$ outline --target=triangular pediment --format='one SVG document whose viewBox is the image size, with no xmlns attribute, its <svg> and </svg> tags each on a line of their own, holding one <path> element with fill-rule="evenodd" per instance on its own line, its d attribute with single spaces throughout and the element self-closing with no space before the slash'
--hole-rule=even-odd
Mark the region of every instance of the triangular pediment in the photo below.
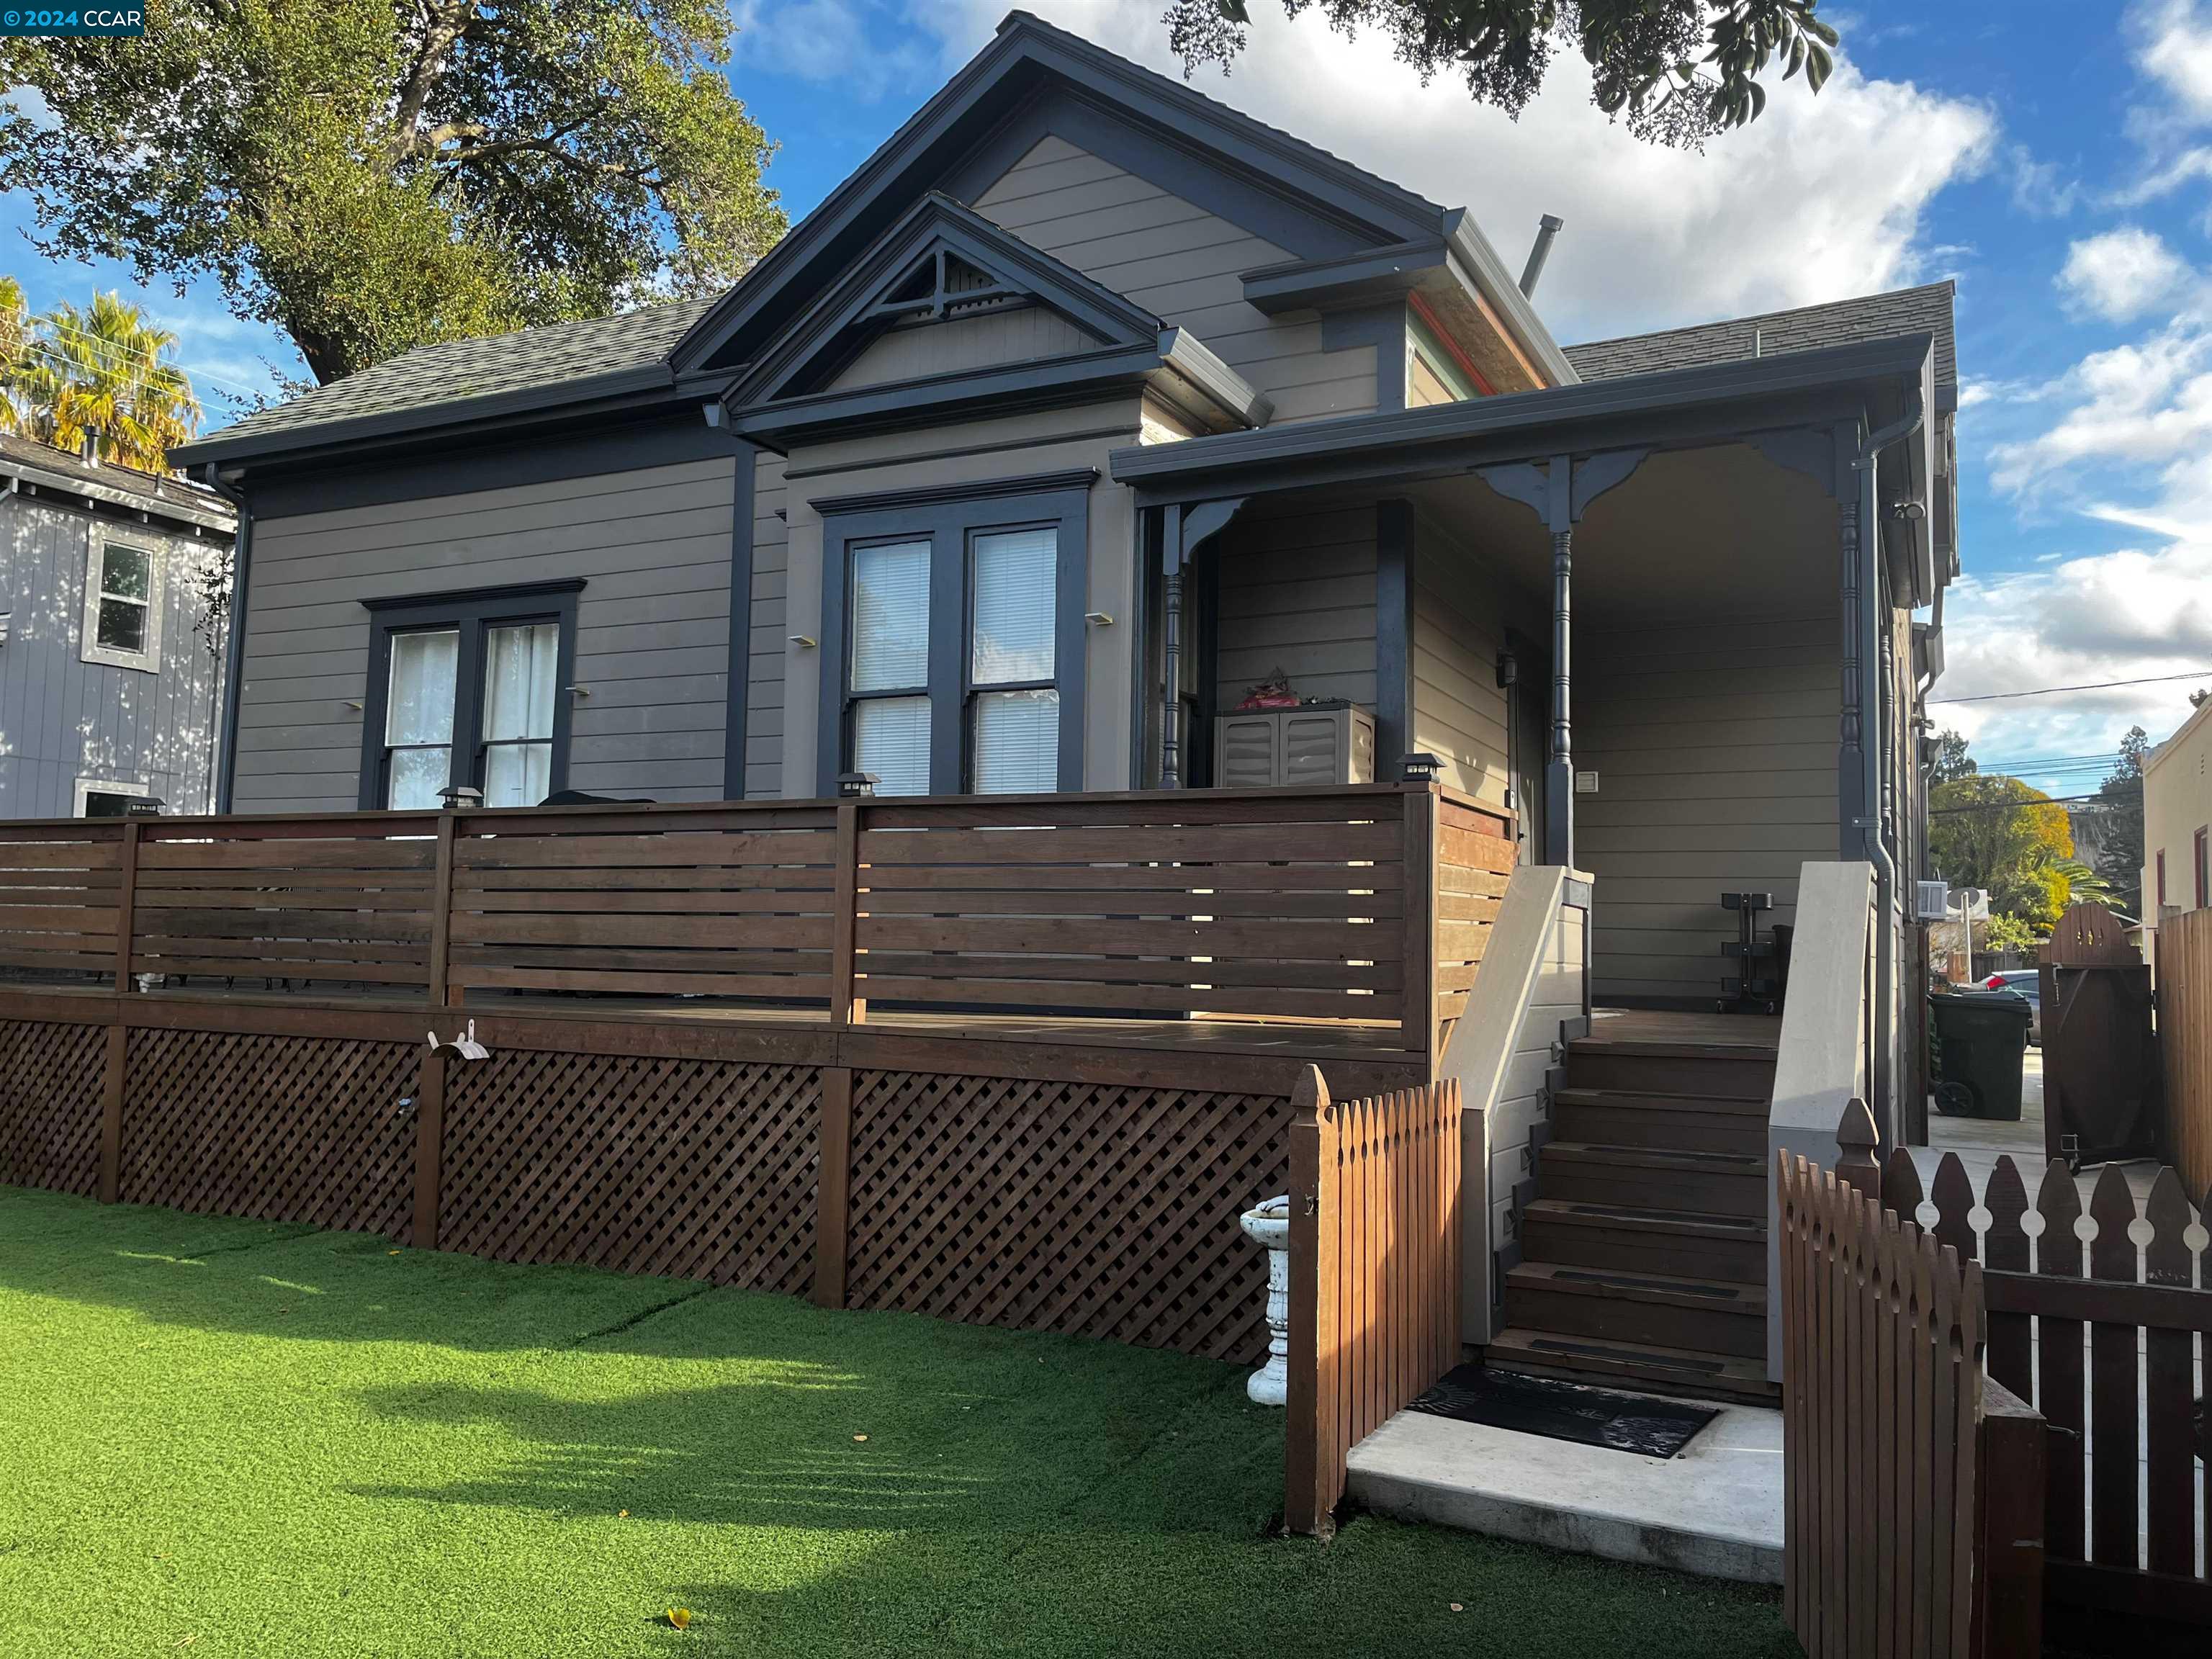
<svg viewBox="0 0 2212 1659">
<path fill-rule="evenodd" d="M 1156 343 L 1162 325 L 1150 313 L 1049 257 L 956 201 L 933 192 L 865 252 L 757 359 L 729 396 L 735 405 L 769 404 L 856 385 L 878 385 Z"/>
</svg>

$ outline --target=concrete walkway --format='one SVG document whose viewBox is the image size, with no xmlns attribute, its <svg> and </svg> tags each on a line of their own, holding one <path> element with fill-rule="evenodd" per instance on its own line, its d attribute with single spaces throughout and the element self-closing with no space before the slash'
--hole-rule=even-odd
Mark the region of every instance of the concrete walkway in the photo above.
<svg viewBox="0 0 2212 1659">
<path fill-rule="evenodd" d="M 1779 1584 L 1783 1571 L 1783 1419 L 1777 1410 L 1729 1405 L 1673 1459 L 1658 1458 L 1406 1412 L 1396 1414 L 1352 1450 L 1347 1461 L 1348 1494 L 1373 1511 L 1607 1558 L 1743 1582 Z"/>
</svg>

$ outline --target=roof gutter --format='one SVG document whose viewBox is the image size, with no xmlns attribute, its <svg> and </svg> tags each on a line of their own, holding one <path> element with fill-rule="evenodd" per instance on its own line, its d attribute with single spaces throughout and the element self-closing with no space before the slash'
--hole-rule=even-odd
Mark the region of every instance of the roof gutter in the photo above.
<svg viewBox="0 0 2212 1659">
<path fill-rule="evenodd" d="M 1536 313 L 1534 306 L 1466 209 L 1448 210 L 1441 225 L 1449 246 L 1479 292 L 1507 325 L 1518 345 L 1541 368 L 1554 386 L 1578 385 L 1581 378 Z"/>
</svg>

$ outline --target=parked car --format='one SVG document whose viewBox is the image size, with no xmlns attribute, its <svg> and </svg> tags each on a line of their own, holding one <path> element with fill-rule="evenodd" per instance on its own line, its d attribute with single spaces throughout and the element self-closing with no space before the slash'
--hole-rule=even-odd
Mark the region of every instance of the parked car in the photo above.
<svg viewBox="0 0 2212 1659">
<path fill-rule="evenodd" d="M 2001 971 L 1991 975 L 1983 983 L 1984 988 L 1990 990 L 2009 990 L 2028 1000 L 2031 1009 L 2029 1041 L 2032 1045 L 2040 1047 L 2041 1023 L 2039 969 L 2028 969 Z"/>
</svg>

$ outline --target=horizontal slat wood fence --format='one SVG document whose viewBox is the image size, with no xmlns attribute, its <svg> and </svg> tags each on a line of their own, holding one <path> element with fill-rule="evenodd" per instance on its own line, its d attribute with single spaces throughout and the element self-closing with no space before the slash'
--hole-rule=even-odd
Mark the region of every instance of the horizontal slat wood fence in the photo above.
<svg viewBox="0 0 2212 1659">
<path fill-rule="evenodd" d="M 2100 1171 L 2085 1214 L 2076 1176 L 2057 1160 L 2040 1171 L 2033 1205 L 2020 1169 L 2001 1156 L 1978 1197 L 1957 1155 L 1946 1154 L 1925 1194 L 1910 1154 L 1899 1150 L 1881 1168 L 1875 1190 L 1893 1215 L 1933 1214 L 1929 1231 L 1970 1263 L 1978 1258 L 1985 1291 L 1989 1376 L 2035 1407 L 2050 1425 L 2047 1586 L 2051 1613 L 2086 1629 L 2124 1615 L 2149 1621 L 2137 1639 L 2154 1641 L 2186 1629 L 2196 1644 L 2212 1643 L 2212 1583 L 2205 1574 L 2212 1506 L 2198 1470 L 2212 1455 L 2212 1433 L 2197 1398 L 2212 1368 L 2212 1254 L 2177 1172 L 2161 1168 L 2140 1208 L 2120 1165 Z"/>
<path fill-rule="evenodd" d="M 1856 1659 L 1891 1655 L 1963 1656 L 1990 1650 L 1974 1643 L 1978 1455 L 1983 1428 L 1983 1307 L 1980 1268 L 1938 1240 L 1802 1158 L 1781 1152 L 1778 1166 L 1784 1401 L 1784 1615 L 1812 1659 Z"/>
<path fill-rule="evenodd" d="M 1345 1488 L 1346 1458 L 1352 1447 L 1436 1382 L 1460 1359 L 1462 1103 L 1456 1081 L 1334 1104 L 1316 1067 L 1309 1071 L 1294 1098 L 1290 1137 L 1291 1225 L 1285 1524 L 1291 1532 L 1328 1536 Z"/>
<path fill-rule="evenodd" d="M 1464 1003 L 1514 857 L 1508 818 L 1434 785 L 1334 788 L 331 815 L 307 818 L 235 817 L 16 825 L 0 829 L 0 970 L 19 976 L 296 988 L 419 997 L 442 1007 L 490 991 L 738 998 L 856 1024 L 872 1003 L 915 1012 L 978 1009 L 1101 1016 L 1321 1018 L 1389 1032 L 1398 1047 L 1425 1054 Z"/>
<path fill-rule="evenodd" d="M 2163 1063 L 2171 1157 L 2189 1190 L 2200 1195 L 2212 1189 L 2212 909 L 2198 909 L 2160 921 L 2156 930 L 2157 1024 Z"/>
</svg>

